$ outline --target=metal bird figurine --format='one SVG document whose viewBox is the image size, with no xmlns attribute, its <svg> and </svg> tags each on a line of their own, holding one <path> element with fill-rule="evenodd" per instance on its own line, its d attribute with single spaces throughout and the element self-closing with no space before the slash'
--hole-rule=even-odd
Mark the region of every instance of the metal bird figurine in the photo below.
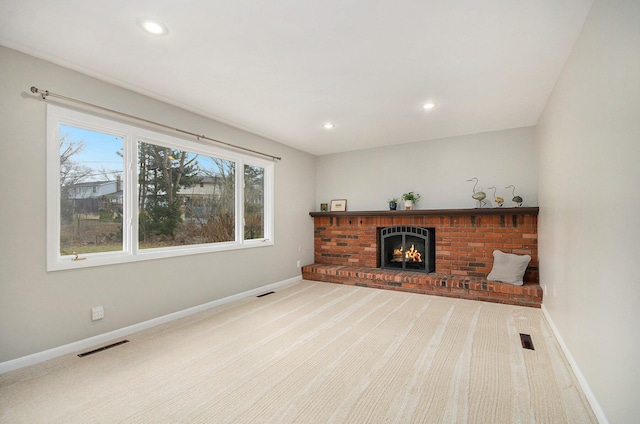
<svg viewBox="0 0 640 424">
<path fill-rule="evenodd" d="M 475 177 L 466 181 L 475 181 L 472 198 L 478 201 L 479 203 L 479 208 L 482 208 L 483 205 L 487 205 L 485 204 L 487 203 L 482 201 L 486 198 L 486 194 L 482 191 L 480 191 L 476 192 L 476 188 L 478 181 L 479 180 Z"/>
<path fill-rule="evenodd" d="M 510 185 L 504 188 L 512 188 L 512 197 L 513 195 L 512 201 L 517 204 L 518 207 L 521 207 L 523 202 L 523 198 L 521 196 L 517 195 L 515 195 L 515 187 L 514 185 Z"/>
<path fill-rule="evenodd" d="M 494 191 L 494 202 L 499 206 L 497 207 L 502 207 L 504 202 L 504 199 L 501 197 L 497 197 L 496 194 L 496 187 L 494 186 L 495 187 L 490 187 L 487 189 L 493 189 Z"/>
</svg>

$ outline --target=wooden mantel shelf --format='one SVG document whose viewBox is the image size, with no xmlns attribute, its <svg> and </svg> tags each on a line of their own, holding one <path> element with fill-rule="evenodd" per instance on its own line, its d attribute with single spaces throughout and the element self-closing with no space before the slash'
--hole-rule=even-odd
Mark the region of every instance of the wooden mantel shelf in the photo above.
<svg viewBox="0 0 640 424">
<path fill-rule="evenodd" d="M 384 216 L 396 216 L 400 217 L 405 216 L 446 215 L 444 216 L 460 215 L 538 215 L 539 207 L 518 207 L 516 208 L 484 208 L 462 209 L 435 209 L 401 210 L 357 211 L 335 212 L 310 212 L 310 217 L 347 217 Z"/>
</svg>

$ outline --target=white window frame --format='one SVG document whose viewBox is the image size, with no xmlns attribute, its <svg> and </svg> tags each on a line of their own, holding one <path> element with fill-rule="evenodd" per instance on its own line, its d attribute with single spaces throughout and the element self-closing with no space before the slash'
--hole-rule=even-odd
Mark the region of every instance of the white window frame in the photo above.
<svg viewBox="0 0 640 424">
<path fill-rule="evenodd" d="M 222 251 L 270 246 L 274 246 L 274 162 L 202 142 L 180 138 L 95 115 L 54 105 L 47 104 L 47 270 L 52 271 L 81 268 Z M 137 182 L 137 149 L 138 141 L 147 142 L 236 162 L 235 201 L 235 240 L 226 242 L 142 249 L 138 249 Z M 79 255 L 84 260 L 74 260 L 74 255 L 60 255 L 60 185 L 59 130 L 60 124 L 111 134 L 123 138 L 123 147 L 123 250 L 115 252 L 89 253 Z M 264 238 L 244 240 L 244 165 L 258 166 L 264 169 Z"/>
</svg>

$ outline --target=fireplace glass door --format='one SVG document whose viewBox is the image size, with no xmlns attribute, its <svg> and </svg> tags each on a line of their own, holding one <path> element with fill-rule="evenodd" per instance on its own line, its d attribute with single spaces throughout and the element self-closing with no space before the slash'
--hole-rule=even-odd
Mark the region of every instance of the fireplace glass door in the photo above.
<svg viewBox="0 0 640 424">
<path fill-rule="evenodd" d="M 435 254 L 433 229 L 409 226 L 394 226 L 381 229 L 381 267 L 388 269 L 406 270 L 431 273 L 435 271 Z"/>
</svg>

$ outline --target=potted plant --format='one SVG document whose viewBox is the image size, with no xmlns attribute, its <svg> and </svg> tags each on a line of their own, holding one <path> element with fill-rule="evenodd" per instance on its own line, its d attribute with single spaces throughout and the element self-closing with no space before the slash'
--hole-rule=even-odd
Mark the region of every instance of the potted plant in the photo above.
<svg viewBox="0 0 640 424">
<path fill-rule="evenodd" d="M 405 210 L 412 210 L 415 203 L 417 203 L 421 196 L 418 194 L 414 194 L 414 192 L 409 192 L 402 195 L 402 199 L 404 200 L 405 208 Z"/>
<path fill-rule="evenodd" d="M 392 198 L 388 200 L 390 210 L 396 210 L 397 208 L 397 206 L 398 198 Z"/>
</svg>

